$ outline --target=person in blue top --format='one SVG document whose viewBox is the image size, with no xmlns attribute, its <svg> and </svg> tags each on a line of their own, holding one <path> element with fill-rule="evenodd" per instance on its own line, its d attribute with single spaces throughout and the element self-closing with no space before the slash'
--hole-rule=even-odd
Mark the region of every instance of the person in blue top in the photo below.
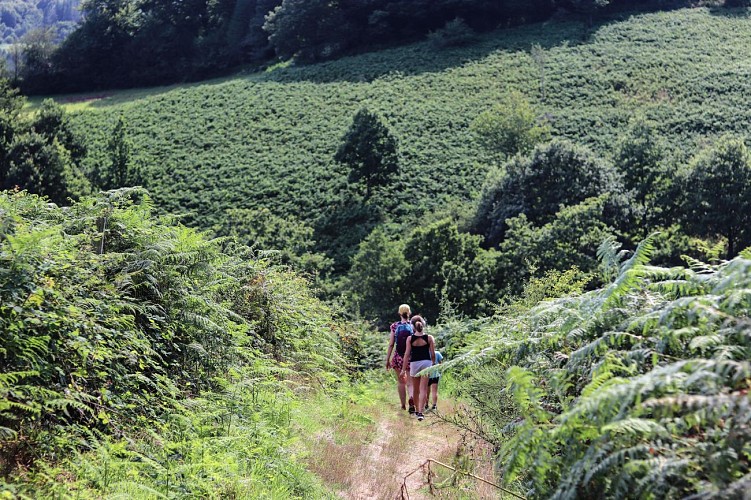
<svg viewBox="0 0 751 500">
<path fill-rule="evenodd" d="M 428 411 L 428 405 L 432 392 L 432 405 L 431 410 L 435 411 L 437 407 L 438 389 L 440 374 L 439 372 L 434 374 L 429 378 L 428 383 L 427 394 L 425 406 L 425 410 Z M 436 350 L 435 353 L 435 361 L 434 366 L 439 364 L 442 362 L 443 358 L 442 354 Z"/>
</svg>

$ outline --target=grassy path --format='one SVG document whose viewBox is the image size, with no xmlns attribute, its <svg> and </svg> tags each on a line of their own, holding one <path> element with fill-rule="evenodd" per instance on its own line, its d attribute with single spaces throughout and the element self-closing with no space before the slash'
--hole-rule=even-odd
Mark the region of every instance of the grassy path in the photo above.
<svg viewBox="0 0 751 500">
<path fill-rule="evenodd" d="M 432 466 L 434 495 L 429 492 L 427 470 L 419 470 L 428 458 L 452 465 L 461 460 L 465 465 L 474 459 L 475 469 L 481 476 L 490 477 L 493 468 L 481 447 L 467 445 L 460 432 L 453 426 L 444 422 L 435 414 L 427 413 L 425 421 L 419 422 L 399 408 L 396 392 L 391 381 L 383 380 L 367 385 L 342 408 L 338 408 L 333 419 L 322 423 L 322 427 L 312 434 L 306 445 L 309 451 L 307 459 L 308 465 L 340 499 L 389 499 L 402 498 L 402 486 L 407 476 L 414 472 L 406 481 L 406 492 L 409 499 L 442 498 L 497 498 L 497 492 L 490 487 L 461 478 L 452 482 L 451 471 Z M 439 400 L 439 411 L 445 413 L 456 411 L 452 400 Z"/>
</svg>

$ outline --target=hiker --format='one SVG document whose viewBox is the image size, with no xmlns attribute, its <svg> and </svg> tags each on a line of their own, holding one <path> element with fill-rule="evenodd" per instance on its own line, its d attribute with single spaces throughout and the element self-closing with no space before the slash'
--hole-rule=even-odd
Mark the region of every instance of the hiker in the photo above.
<svg viewBox="0 0 751 500">
<path fill-rule="evenodd" d="M 427 397 L 426 395 L 425 410 L 427 411 L 429 407 L 429 402 L 431 398 L 431 392 L 432 394 L 432 405 L 431 410 L 435 412 L 437 408 L 438 390 L 439 381 L 441 374 L 440 372 L 433 372 L 429 378 L 428 382 Z M 443 360 L 442 354 L 436 350 L 435 353 L 435 361 L 433 366 L 440 364 Z"/>
<path fill-rule="evenodd" d="M 424 420 L 423 409 L 427 401 L 428 376 L 417 376 L 418 373 L 432 366 L 435 362 L 435 345 L 433 337 L 425 333 L 425 321 L 421 316 L 417 315 L 412 318 L 411 322 L 414 327 L 414 333 L 407 342 L 402 373 L 406 373 L 407 365 L 407 359 L 410 373 L 412 380 L 414 400 L 417 406 L 417 417 L 418 421 Z"/>
<path fill-rule="evenodd" d="M 405 364 L 408 369 L 409 362 L 404 363 L 404 358 L 407 340 L 413 333 L 413 328 L 410 322 L 411 310 L 408 304 L 401 304 L 398 310 L 400 320 L 390 325 L 390 336 L 386 362 L 386 370 L 393 369 L 397 380 L 397 389 L 399 396 L 402 410 L 406 409 L 407 397 L 407 393 L 409 393 L 409 410 L 410 414 L 416 412 L 412 395 L 413 391 L 411 379 L 403 370 Z"/>
</svg>

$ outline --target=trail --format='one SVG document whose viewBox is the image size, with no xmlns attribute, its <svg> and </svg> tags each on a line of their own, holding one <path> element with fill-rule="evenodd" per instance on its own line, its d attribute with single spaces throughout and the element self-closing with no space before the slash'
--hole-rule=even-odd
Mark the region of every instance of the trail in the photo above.
<svg viewBox="0 0 751 500">
<path fill-rule="evenodd" d="M 427 414 L 425 420 L 419 423 L 415 417 L 410 417 L 406 412 L 397 410 L 396 404 L 393 414 L 383 414 L 377 425 L 377 437 L 368 445 L 363 448 L 363 452 L 353 469 L 349 482 L 352 486 L 346 491 L 341 491 L 340 496 L 347 499 L 388 499 L 401 498 L 400 494 L 401 486 L 406 476 L 417 469 L 429 458 L 444 460 L 455 454 L 461 436 L 454 428 L 442 422 L 435 415 Z M 419 489 L 425 484 L 425 476 L 421 471 L 407 479 L 407 487 L 410 499 L 418 499 L 433 498 Z"/>
<path fill-rule="evenodd" d="M 456 427 L 443 421 L 440 417 L 454 414 L 456 410 L 454 402 L 446 398 L 439 398 L 438 407 L 439 413 L 426 412 L 424 422 L 400 409 L 394 383 L 390 380 L 382 384 L 377 383 L 342 406 L 340 402 L 309 414 L 322 419 L 324 425 L 314 434 L 310 435 L 306 445 L 307 467 L 313 472 L 340 498 L 354 500 L 370 499 L 389 500 L 402 499 L 402 485 L 407 477 L 405 498 L 416 500 L 431 498 L 498 498 L 498 491 L 465 476 L 452 476 L 452 471 L 436 465 L 431 467 L 435 497 L 431 495 L 426 468 L 420 468 L 430 458 L 453 466 L 459 460 L 463 469 L 471 469 L 481 477 L 493 478 L 492 453 L 487 445 L 474 439 L 466 439 Z"/>
</svg>

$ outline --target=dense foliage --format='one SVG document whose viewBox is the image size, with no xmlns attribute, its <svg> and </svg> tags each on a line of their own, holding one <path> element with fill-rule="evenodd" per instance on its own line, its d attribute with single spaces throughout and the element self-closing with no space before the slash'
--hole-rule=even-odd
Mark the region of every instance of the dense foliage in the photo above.
<svg viewBox="0 0 751 500">
<path fill-rule="evenodd" d="M 78 9 L 79 0 L 3 0 L 0 4 L 0 41 L 4 44 L 14 44 L 24 39 L 24 35 L 37 29 L 54 27 L 58 36 L 64 35 L 70 32 L 80 18 L 80 13 Z"/>
<path fill-rule="evenodd" d="M 44 64 L 28 67 L 21 78 L 25 91 L 41 93 L 117 88 L 199 79 L 223 73 L 241 64 L 266 64 L 274 59 L 315 62 L 358 52 L 402 44 L 428 35 L 433 45 L 442 48 L 465 45 L 474 39 L 475 30 L 483 32 L 515 24 L 544 20 L 556 12 L 563 16 L 587 19 L 590 26 L 597 13 L 606 12 L 611 0 L 364 0 L 354 1 L 300 0 L 192 0 L 175 4 L 145 0 L 87 0 L 82 3 L 83 21 L 56 51 L 46 54 Z M 697 3 L 682 1 L 667 3 L 663 0 L 643 0 L 635 7 L 650 9 Z M 615 0 L 613 5 L 634 8 L 633 1 Z"/>
<path fill-rule="evenodd" d="M 531 497 L 570 498 L 585 496 L 628 498 L 683 498 L 694 494 L 704 498 L 740 498 L 751 488 L 751 413 L 749 405 L 749 340 L 751 253 L 712 267 L 695 261 L 690 269 L 653 267 L 647 264 L 652 243 L 649 238 L 626 260 L 620 263 L 617 245 L 610 239 L 600 247 L 604 276 L 611 277 L 605 287 L 583 294 L 574 274 L 556 275 L 530 285 L 530 294 L 498 313 L 493 321 L 451 328 L 442 335 L 453 344 L 449 355 L 462 353 L 452 364 L 468 367 L 462 393 L 473 402 L 473 412 L 464 423 L 497 445 L 505 483 L 520 482 Z"/>
<path fill-rule="evenodd" d="M 54 202 L 65 202 L 69 197 L 84 194 L 90 190 L 89 182 L 82 174 L 80 166 L 86 153 L 86 147 L 80 136 L 72 130 L 68 117 L 60 106 L 51 100 L 45 100 L 36 114 L 29 119 L 21 113 L 24 101 L 9 85 L 7 81 L 1 80 L 0 88 L 0 189 L 22 188 L 47 196 Z"/>
<path fill-rule="evenodd" d="M 159 209 L 180 215 L 186 224 L 225 234 L 243 235 L 245 243 L 280 249 L 285 260 L 325 279 L 319 283 L 327 293 L 370 293 L 355 285 L 344 290 L 339 278 L 347 273 L 360 243 L 378 226 L 391 244 L 404 246 L 415 228 L 431 224 L 454 210 L 459 233 L 471 229 L 476 220 L 475 232 L 495 238 L 484 243 L 501 251 L 492 257 L 494 282 L 484 299 L 492 302 L 507 291 L 519 292 L 526 277 L 577 264 L 586 272 L 596 268 L 595 249 L 602 236 L 614 233 L 627 242 L 637 241 L 656 228 L 663 228 L 659 261 L 675 265 L 682 253 L 702 256 L 727 237 L 724 231 L 704 231 L 691 224 L 688 176 L 694 155 L 713 146 L 717 137 L 730 132 L 733 141 L 744 140 L 750 78 L 735 63 L 735 54 L 751 42 L 745 10 L 721 17 L 706 8 L 633 16 L 591 29 L 577 22 L 552 22 L 483 35 L 470 45 L 439 50 L 430 42 L 307 67 L 278 67 L 269 72 L 175 89 L 128 93 L 80 105 L 71 122 L 90 146 L 83 171 L 113 163 L 109 147 L 120 114 L 127 124 L 132 165 L 142 165 L 142 175 Z M 356 113 L 363 107 L 381 118 L 398 144 L 400 174 L 391 178 L 384 194 L 365 199 L 350 182 L 352 169 L 334 160 Z M 487 151 L 480 130 L 501 134 L 534 133 L 508 151 Z M 496 189 L 522 174 L 530 188 L 523 199 L 500 204 Z M 385 318 L 391 308 L 358 297 L 361 313 Z M 428 307 L 434 311 L 445 284 L 437 271 Z M 536 202 L 538 184 L 555 187 L 558 196 Z M 543 140 L 531 157 L 501 159 Z M 585 192 L 565 191 L 578 183 L 580 173 Z M 361 269 L 378 270 L 378 263 L 361 261 Z M 521 217 L 510 235 L 506 219 Z M 476 214 L 466 201 L 483 199 Z M 520 120 L 496 120 L 516 110 Z M 696 191 L 701 200 L 716 199 L 707 191 Z M 558 179 L 578 172 L 569 185 Z M 707 54 L 696 58 L 696 44 Z M 600 179 L 590 191 L 589 177 Z M 358 272 L 360 279 L 373 283 L 373 279 Z M 557 140 L 546 145 L 547 132 Z M 563 234 L 567 239 L 551 247 Z M 467 306 L 462 311 L 486 309 Z"/>
<path fill-rule="evenodd" d="M 294 397 L 281 389 L 265 390 L 268 384 L 278 385 L 292 372 L 297 380 L 312 379 L 326 387 L 340 378 L 345 365 L 330 311 L 312 296 L 305 281 L 245 248 L 224 240 L 208 240 L 196 231 L 153 216 L 149 195 L 139 189 L 123 189 L 88 198 L 63 210 L 32 194 L 7 192 L 0 194 L 0 403 L 0 461 L 4 475 L 19 468 L 39 469 L 47 461 L 61 460 L 76 450 L 98 450 L 100 445 L 135 467 L 143 443 L 134 440 L 144 426 L 164 433 L 164 439 L 179 439 L 179 435 L 213 437 L 223 429 L 229 434 L 232 418 L 270 422 L 264 415 L 278 399 Z M 281 445 L 264 432 L 243 437 L 246 447 L 269 447 L 261 456 L 282 457 Z M 153 482 L 180 476 L 154 470 Z M 174 451 L 158 449 L 166 463 L 175 460 Z M 78 485 L 83 488 L 108 486 L 88 479 Z M 42 474 L 37 479 L 53 488 L 56 481 Z M 169 415 L 191 415 L 193 419 L 172 421 Z M 210 483 L 195 483 L 201 488 L 211 488 Z"/>
</svg>

